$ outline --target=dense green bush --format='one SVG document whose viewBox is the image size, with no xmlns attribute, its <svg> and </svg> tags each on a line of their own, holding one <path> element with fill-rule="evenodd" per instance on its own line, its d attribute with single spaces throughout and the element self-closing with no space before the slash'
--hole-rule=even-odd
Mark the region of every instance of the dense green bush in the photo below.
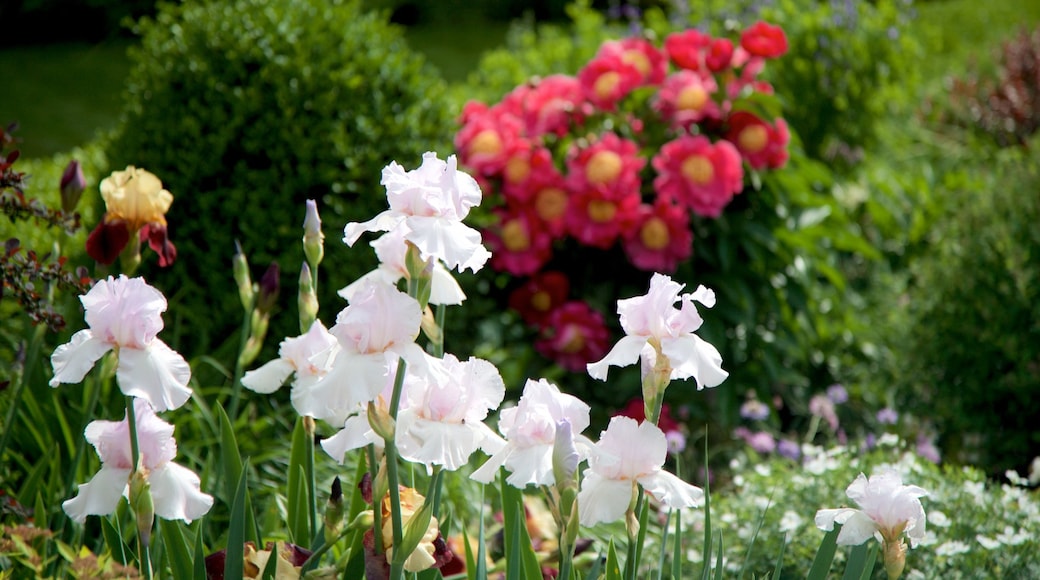
<svg viewBox="0 0 1040 580">
<path fill-rule="evenodd" d="M 301 265 L 300 241 L 305 199 L 317 199 L 330 244 L 339 244 L 344 223 L 367 219 L 385 207 L 385 193 L 379 183 L 381 169 L 394 158 L 407 167 L 417 166 L 424 150 L 444 151 L 452 131 L 443 82 L 408 48 L 398 29 L 386 22 L 383 14 L 364 12 L 357 1 L 238 0 L 234 2 L 194 2 L 164 5 L 156 17 L 138 23 L 141 45 L 132 52 L 133 69 L 128 79 L 126 114 L 110 149 L 111 168 L 120 169 L 131 163 L 155 173 L 176 198 L 166 219 L 180 255 L 172 268 L 164 272 L 147 260 L 141 273 L 169 295 L 186 317 L 176 331 L 186 352 L 200 353 L 226 339 L 236 328 L 241 316 L 229 269 L 236 238 L 259 275 L 271 260 L 278 260 L 282 273 L 281 310 L 295 310 L 295 288 Z M 321 303 L 338 306 L 343 302 L 333 293 L 375 264 L 356 257 L 367 253 L 330 252 L 321 272 L 319 288 Z M 273 318 L 270 336 L 277 338 L 298 333 L 295 313 Z"/>
<path fill-rule="evenodd" d="M 946 211 L 931 226 L 930 249 L 912 264 L 902 314 L 906 317 L 905 342 L 899 345 L 908 356 L 899 357 L 895 379 L 912 393 L 911 403 L 927 410 L 941 427 L 941 442 L 951 460 L 973 463 L 995 474 L 1028 464 L 1040 443 L 1035 426 L 1040 413 L 1040 289 L 1040 232 L 1035 225 L 1040 222 L 1040 171 L 1027 151 L 1007 151 L 995 159 L 975 166 L 976 178 L 946 192 Z"/>
</svg>

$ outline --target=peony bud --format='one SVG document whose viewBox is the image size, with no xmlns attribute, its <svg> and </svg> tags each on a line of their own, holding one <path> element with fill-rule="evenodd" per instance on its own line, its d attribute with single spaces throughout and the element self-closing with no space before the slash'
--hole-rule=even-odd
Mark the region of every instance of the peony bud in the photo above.
<svg viewBox="0 0 1040 580">
<path fill-rule="evenodd" d="M 68 164 L 63 173 L 60 183 L 62 210 L 67 213 L 73 212 L 86 188 L 86 184 L 82 168 L 77 160 L 72 160 Z"/>
</svg>

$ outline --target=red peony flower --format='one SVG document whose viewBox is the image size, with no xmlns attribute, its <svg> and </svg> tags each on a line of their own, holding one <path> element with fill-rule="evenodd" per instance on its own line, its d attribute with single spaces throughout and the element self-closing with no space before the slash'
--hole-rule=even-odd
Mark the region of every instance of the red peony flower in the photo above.
<svg viewBox="0 0 1040 580">
<path fill-rule="evenodd" d="M 729 128 L 725 135 L 726 139 L 735 145 L 744 159 L 753 169 L 776 168 L 782 167 L 788 159 L 787 147 L 790 137 L 786 122 L 778 118 L 775 125 L 770 125 L 750 112 L 738 111 L 729 117 L 727 121 Z"/>
<path fill-rule="evenodd" d="M 625 60 L 621 54 L 609 52 L 598 55 L 579 71 L 578 76 L 585 98 L 595 106 L 603 110 L 612 111 L 616 109 L 616 103 L 636 88 L 642 84 L 643 77 L 636 65 Z"/>
<path fill-rule="evenodd" d="M 594 310 L 583 301 L 568 301 L 551 312 L 539 338 L 534 344 L 536 350 L 544 356 L 553 360 L 565 369 L 574 372 L 585 372 L 587 363 L 599 360 L 605 355 L 609 346 L 609 332 L 604 323 L 602 314 Z"/>
<path fill-rule="evenodd" d="M 641 205 L 638 211 L 636 224 L 624 238 L 623 246 L 626 254 L 634 266 L 646 271 L 667 273 L 674 272 L 680 262 L 684 261 L 692 255 L 692 247 L 693 235 L 690 229 L 688 213 L 684 208 L 669 201 L 660 199 L 653 206 L 645 204 Z"/>
<path fill-rule="evenodd" d="M 706 50 L 712 45 L 712 36 L 695 29 L 690 29 L 685 31 L 671 34 L 665 39 L 665 50 L 672 61 L 680 68 L 695 71 L 702 71 L 706 68 L 705 57 Z"/>
<path fill-rule="evenodd" d="M 537 218 L 529 212 L 512 208 L 499 208 L 494 211 L 499 219 L 498 226 L 484 231 L 484 242 L 492 252 L 491 265 L 497 270 L 521 276 L 536 273 L 551 257 L 552 238 L 540 225 Z"/>
<path fill-rule="evenodd" d="M 565 301 L 569 292 L 569 280 L 562 272 L 548 271 L 536 274 L 511 293 L 509 300 L 509 306 L 518 312 L 526 323 L 539 328 L 544 326 L 550 314 Z"/>
<path fill-rule="evenodd" d="M 566 233 L 566 215 L 570 203 L 565 178 L 551 165 L 536 164 L 532 166 L 531 176 L 520 185 L 507 189 L 506 199 L 508 204 L 527 208 L 536 215 L 541 226 L 556 240 Z"/>
<path fill-rule="evenodd" d="M 552 175 L 559 175 L 554 165 L 550 151 L 539 144 L 523 139 L 517 139 L 512 145 L 502 171 L 503 192 L 507 202 L 526 204 L 531 201 L 532 190 L 527 184 L 532 181 L 536 183 L 544 181 Z"/>
<path fill-rule="evenodd" d="M 784 30 L 779 26 L 771 25 L 763 21 L 759 21 L 742 32 L 740 42 L 741 46 L 752 55 L 767 58 L 777 58 L 787 51 L 788 45 Z"/>
<path fill-rule="evenodd" d="M 652 106 L 667 120 L 675 126 L 684 128 L 707 119 L 717 120 L 722 117 L 719 106 L 711 97 L 718 91 L 718 85 L 712 76 L 704 76 L 700 73 L 688 70 L 681 70 L 667 77 Z"/>
<path fill-rule="evenodd" d="M 732 41 L 724 38 L 716 38 L 711 41 L 704 58 L 706 67 L 713 72 L 720 72 L 730 67 L 734 51 Z"/>
<path fill-rule="evenodd" d="M 659 195 L 683 204 L 697 214 L 706 217 L 718 217 L 734 195 L 743 190 L 743 172 L 740 155 L 736 148 L 727 141 L 721 141 L 713 145 L 705 136 L 687 136 L 666 143 L 652 162 L 659 175 L 654 179 L 654 185 Z"/>
</svg>

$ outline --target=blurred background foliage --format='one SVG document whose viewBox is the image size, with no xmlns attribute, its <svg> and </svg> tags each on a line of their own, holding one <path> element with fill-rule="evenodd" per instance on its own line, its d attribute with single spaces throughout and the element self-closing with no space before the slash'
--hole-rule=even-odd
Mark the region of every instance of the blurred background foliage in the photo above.
<svg viewBox="0 0 1040 580">
<path fill-rule="evenodd" d="M 181 252 L 175 268 L 162 272 L 151 264 L 142 272 L 172 299 L 165 337 L 192 361 L 204 399 L 226 392 L 231 345 L 240 319 L 229 268 L 236 238 L 251 259 L 255 280 L 272 259 L 282 265 L 282 296 L 262 360 L 274 355 L 279 339 L 296 333 L 295 294 L 304 199 L 320 199 L 327 248 L 320 283 L 323 320 L 330 324 L 343 302 L 332 293 L 374 264 L 364 244 L 349 252 L 339 243 L 343 224 L 372 216 L 386 202 L 378 183 L 381 168 L 394 158 L 410 169 L 427 149 L 448 152 L 461 106 L 470 99 L 492 102 L 531 76 L 576 71 L 605 40 L 638 31 L 659 37 L 676 28 L 696 25 L 717 33 L 736 30 L 761 17 L 784 26 L 791 52 L 767 68 L 795 137 L 789 167 L 767 178 L 756 196 L 738 197 L 739 212 L 710 225 L 719 243 L 702 249 L 677 277 L 688 284 L 704 283 L 720 292 L 719 306 L 707 312 L 703 335 L 722 349 L 732 380 L 705 394 L 677 385 L 667 395 L 672 408 L 684 408 L 691 432 L 712 423 L 711 447 L 737 446 L 727 429 L 738 422 L 737 407 L 749 391 L 777 406 L 780 431 L 802 432 L 811 395 L 838 381 L 866 408 L 896 407 L 911 438 L 932 433 L 949 462 L 974 464 L 991 476 L 1026 466 L 1040 451 L 1035 426 L 1040 420 L 1040 315 L 1037 305 L 1040 206 L 1037 143 L 1036 35 L 1040 5 L 1009 0 L 961 0 L 848 2 L 835 0 L 652 2 L 622 10 L 620 3 L 489 2 L 483 10 L 463 10 L 463 2 L 186 1 L 157 4 L 147 2 L 23 0 L 3 3 L 4 44 L 0 52 L 0 75 L 15 80 L 0 95 L 0 121 L 23 120 L 20 169 L 32 175 L 26 195 L 54 205 L 60 171 L 72 156 L 83 162 L 89 189 L 79 208 L 87 228 L 100 216 L 97 182 L 130 163 L 153 170 L 176 196 L 169 219 L 171 236 Z M 638 391 L 634 368 L 607 385 L 566 373 L 533 353 L 528 332 L 503 305 L 508 279 L 488 271 L 459 277 L 472 300 L 448 317 L 448 350 L 492 358 L 517 393 L 525 377 L 546 376 L 596 402 L 605 417 Z M 38 383 L 27 395 L 30 409 L 7 426 L 19 433 L 8 451 L 16 468 L 0 478 L 0 485 L 32 502 L 30 491 L 44 489 L 53 506 L 61 496 L 62 468 L 86 403 Z M 264 479 L 276 480 L 278 450 L 263 446 L 263 432 L 291 426 L 292 412 L 285 397 L 252 398 L 236 424 Z M 0 302 L 0 381 L 11 380 L 32 329 L 8 300 Z M 57 240 L 72 263 L 87 264 L 80 236 L 61 239 L 29 222 L 0 224 L 26 246 L 50 249 Z M 613 300 L 645 292 L 645 280 L 628 279 L 600 288 L 599 307 L 613 319 Z M 208 437 L 207 410 L 179 414 L 178 436 Z M 994 94 L 1021 94 L 1032 95 L 1004 115 L 987 105 Z M 79 310 L 74 297 L 59 297 L 74 331 Z M 190 460 L 206 478 L 216 459 L 203 453 Z M 86 11 L 73 29 L 58 27 L 75 7 Z M 122 399 L 110 392 L 102 408 L 113 418 Z M 45 337 L 44 353 L 67 339 L 67 333 Z M 52 435 L 37 427 L 54 417 L 63 428 Z M 0 412 L 11 405 L 7 390 L 0 393 Z M 33 456 L 54 459 L 33 468 Z"/>
</svg>

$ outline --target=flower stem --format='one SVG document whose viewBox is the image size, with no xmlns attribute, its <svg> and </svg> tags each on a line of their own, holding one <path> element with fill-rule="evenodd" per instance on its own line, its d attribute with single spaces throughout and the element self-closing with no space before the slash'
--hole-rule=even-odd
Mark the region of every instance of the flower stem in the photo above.
<svg viewBox="0 0 1040 580">
<path fill-rule="evenodd" d="M 132 469 L 131 474 L 131 483 L 137 477 L 140 469 L 140 455 L 135 411 L 134 406 L 134 397 L 126 396 L 127 418 L 131 450 Z M 142 569 L 142 573 L 145 578 L 150 580 L 152 576 L 149 545 L 148 539 L 138 529 L 138 538 L 139 560 Z M 132 491 L 131 504 L 136 500 Z M 131 491 L 135 487 L 131 485 Z"/>
<path fill-rule="evenodd" d="M 384 439 L 385 447 L 385 454 L 390 501 L 393 542 L 394 547 L 400 546 L 403 540 L 403 532 L 400 496 L 398 466 L 398 453 L 395 438 L 396 434 L 391 432 L 391 437 Z M 407 365 L 404 359 L 399 359 L 389 409 L 390 416 L 396 421 Z M 404 558 L 393 557 L 391 563 L 390 580 L 400 580 L 403 576 L 403 566 Z"/>
<path fill-rule="evenodd" d="M 34 370 L 41 346 L 43 337 L 46 331 L 46 326 L 41 324 L 35 327 L 27 348 L 25 361 L 20 376 L 16 376 L 14 380 L 14 389 L 8 410 L 3 423 L 5 427 L 0 438 L 0 461 L 2 459 L 11 435 L 14 431 L 13 422 L 18 410 L 26 386 L 30 381 Z"/>
<path fill-rule="evenodd" d="M 237 415 L 241 390 L 242 388 L 241 379 L 244 373 L 244 367 L 242 359 L 242 354 L 246 349 L 249 338 L 251 333 L 252 313 L 255 307 L 256 298 L 254 297 L 250 308 L 245 309 L 241 329 L 240 345 L 236 357 L 235 367 L 232 384 L 232 390 L 230 402 L 228 410 L 228 416 L 233 425 L 237 419 Z"/>
</svg>

